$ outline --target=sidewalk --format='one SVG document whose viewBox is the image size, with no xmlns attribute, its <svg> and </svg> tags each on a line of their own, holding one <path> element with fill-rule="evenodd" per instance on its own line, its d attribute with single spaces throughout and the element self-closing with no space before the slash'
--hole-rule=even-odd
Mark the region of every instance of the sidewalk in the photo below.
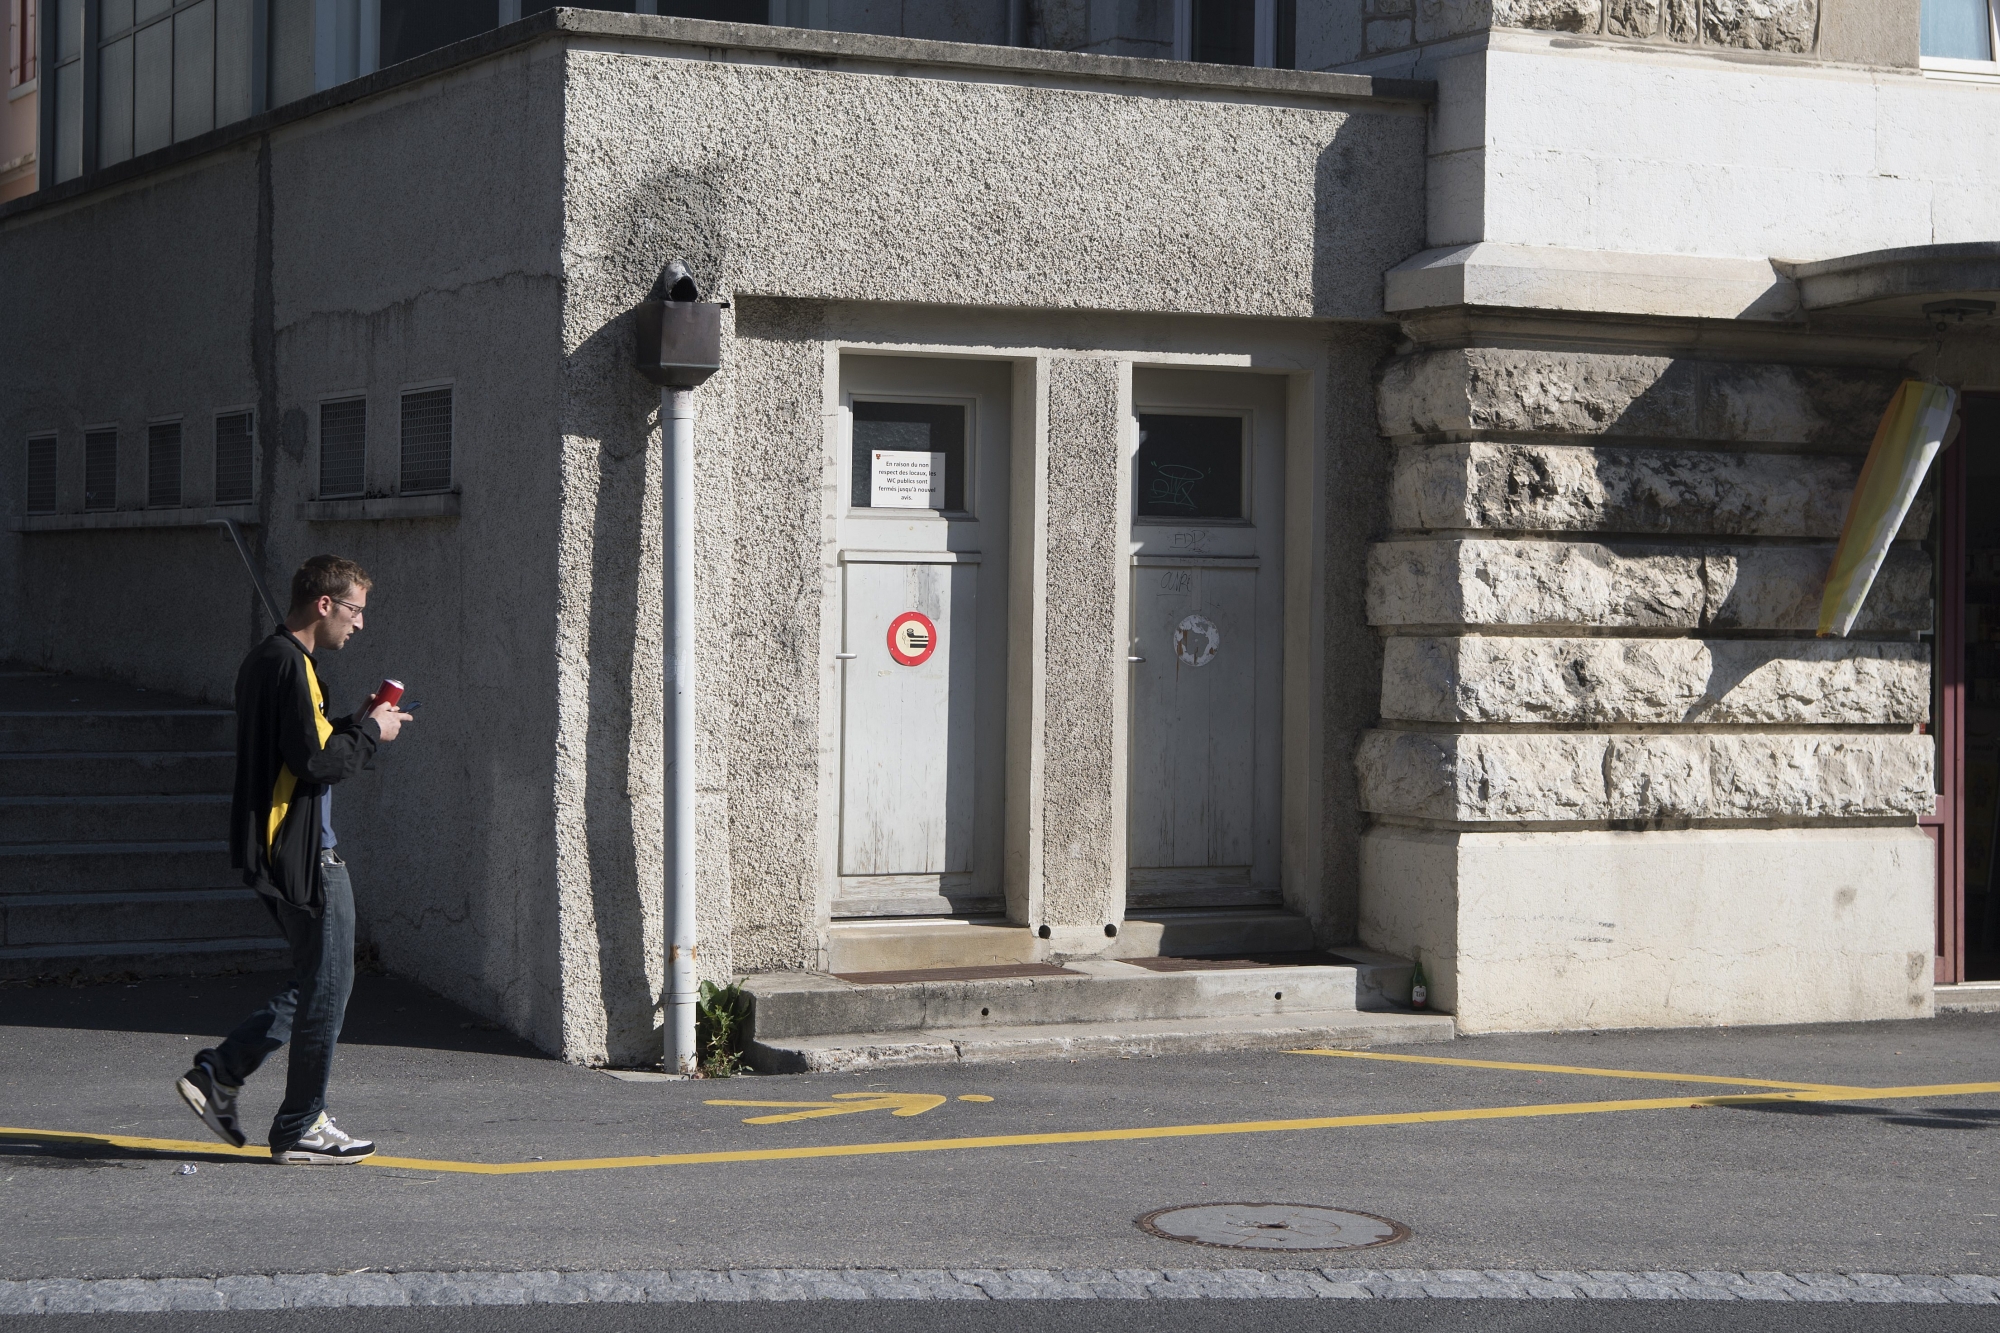
<svg viewBox="0 0 2000 1333">
<path fill-rule="evenodd" d="M 384 1165 L 286 1169 L 212 1145 L 170 1086 L 192 1053 L 256 1003 L 276 979 L 242 976 L 67 988 L 0 988 L 0 1211 L 10 1219 L 0 1280 L 379 1274 L 475 1274 L 570 1273 L 574 1282 L 657 1273 L 661 1299 L 754 1270 L 818 1270 L 796 1280 L 839 1284 L 841 1270 L 919 1270 L 994 1297 L 990 1282 L 1083 1281 L 1171 1285 L 1176 1271 L 1240 1269 L 1276 1281 L 1503 1284 L 1612 1285 L 1949 1289 L 2000 1272 L 2000 1014 L 1863 1026 L 1488 1038 L 1360 1056 L 1275 1053 L 954 1066 L 692 1082 L 630 1082 L 552 1061 L 408 982 L 361 977 L 335 1077 L 334 1109 L 344 1127 L 379 1141 Z M 1141 1231 L 1134 1219 L 1166 1207 L 1235 1201 L 1331 1206 L 1401 1222 L 1409 1239 L 1369 1251 L 1246 1251 L 1191 1245 Z M 246 1129 L 259 1138 L 282 1088 L 282 1055 L 246 1092 Z M 187 1142 L 166 1152 L 129 1145 L 133 1139 Z"/>
</svg>

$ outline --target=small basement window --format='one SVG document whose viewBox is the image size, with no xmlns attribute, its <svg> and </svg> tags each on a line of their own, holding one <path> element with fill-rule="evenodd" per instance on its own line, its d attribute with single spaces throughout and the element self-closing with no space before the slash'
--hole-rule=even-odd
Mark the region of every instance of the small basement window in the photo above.
<svg viewBox="0 0 2000 1333">
<path fill-rule="evenodd" d="M 453 400 L 450 386 L 407 392 L 401 398 L 401 434 L 399 494 L 410 495 L 448 491 L 452 486 Z"/>
<path fill-rule="evenodd" d="M 365 489 L 366 453 L 366 400 L 362 396 L 324 402 L 320 406 L 320 457 L 318 499 L 360 497 Z"/>
<path fill-rule="evenodd" d="M 57 458 L 58 440 L 54 434 L 28 438 L 26 443 L 25 510 L 27 514 L 54 514 L 57 502 Z"/>
<path fill-rule="evenodd" d="M 177 421 L 151 423 L 148 428 L 148 476 L 147 505 L 151 508 L 173 508 L 181 506 L 182 484 L 182 423 Z"/>
<path fill-rule="evenodd" d="M 221 505 L 247 503 L 253 498 L 254 480 L 253 437 L 253 416 L 248 411 L 217 415 L 214 425 L 214 503 Z"/>
<path fill-rule="evenodd" d="M 116 427 L 86 432 L 84 439 L 84 509 L 89 510 L 111 510 L 117 508 L 118 434 Z"/>
</svg>

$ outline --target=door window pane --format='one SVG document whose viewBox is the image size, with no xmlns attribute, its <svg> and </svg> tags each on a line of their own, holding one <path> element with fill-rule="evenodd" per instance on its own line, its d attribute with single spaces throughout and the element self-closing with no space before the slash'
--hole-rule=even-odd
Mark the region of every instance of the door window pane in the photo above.
<svg viewBox="0 0 2000 1333">
<path fill-rule="evenodd" d="M 878 498 L 888 500 L 890 491 L 913 493 L 914 481 L 934 465 L 928 455 L 942 455 L 943 483 L 931 493 L 941 504 L 890 502 L 879 507 L 930 509 L 965 512 L 966 408 L 958 404 L 927 404 L 856 400 L 853 404 L 851 504 L 857 508 L 870 508 Z"/>
<path fill-rule="evenodd" d="M 322 403 L 320 411 L 320 457 L 319 498 L 344 498 L 361 496 L 365 486 L 366 411 L 365 398 Z"/>
<path fill-rule="evenodd" d="M 1920 50 L 1923 56 L 1980 61 L 1991 61 L 1993 57 L 1987 0 L 1921 0 Z"/>
<path fill-rule="evenodd" d="M 116 429 L 88 432 L 85 437 L 85 485 L 84 506 L 86 510 L 110 510 L 116 507 L 118 435 Z"/>
<path fill-rule="evenodd" d="M 180 422 L 153 423 L 148 429 L 148 507 L 177 507 L 181 504 L 182 458 L 182 430 Z"/>
<path fill-rule="evenodd" d="M 442 388 L 404 394 L 401 401 L 401 447 L 399 493 L 416 494 L 449 490 L 452 479 L 452 389 Z"/>
<path fill-rule="evenodd" d="M 28 514 L 51 514 L 55 512 L 57 495 L 57 440 L 55 436 L 45 436 L 27 440 L 26 462 L 25 509 Z"/>
<path fill-rule="evenodd" d="M 83 61 L 75 60 L 55 69 L 55 104 L 56 124 L 54 174 L 57 181 L 66 181 L 82 174 Z"/>
<path fill-rule="evenodd" d="M 1141 414 L 1135 483 L 1135 510 L 1138 517 L 1172 520 L 1203 519 L 1239 519 L 1243 517 L 1244 418 L 1239 416 L 1206 416 L 1171 414 Z"/>
<path fill-rule="evenodd" d="M 217 505 L 248 502 L 253 494 L 252 419 L 249 412 L 218 416 L 215 422 L 215 475 L 214 498 Z"/>
</svg>

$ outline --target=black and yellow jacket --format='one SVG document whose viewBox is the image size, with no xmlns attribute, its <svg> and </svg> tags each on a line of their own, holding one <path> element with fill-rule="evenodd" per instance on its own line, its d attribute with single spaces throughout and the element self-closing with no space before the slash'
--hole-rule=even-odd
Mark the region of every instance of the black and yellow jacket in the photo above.
<svg viewBox="0 0 2000 1333">
<path fill-rule="evenodd" d="M 246 885 L 317 915 L 324 903 L 320 866 L 321 834 L 318 800 L 325 788 L 370 766 L 381 735 L 377 722 L 329 719 L 314 660 L 295 637 L 281 627 L 252 650 L 243 662 L 235 685 L 236 763 L 231 815 L 231 864 L 242 871 Z"/>
</svg>

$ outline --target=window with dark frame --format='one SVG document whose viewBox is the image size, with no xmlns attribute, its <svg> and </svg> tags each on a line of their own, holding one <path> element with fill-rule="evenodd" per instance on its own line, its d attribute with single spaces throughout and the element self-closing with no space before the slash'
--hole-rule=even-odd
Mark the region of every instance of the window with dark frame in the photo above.
<svg viewBox="0 0 2000 1333">
<path fill-rule="evenodd" d="M 893 402 L 856 399 L 852 404 L 851 506 L 857 508 L 871 508 L 875 451 L 943 453 L 945 472 L 943 512 L 966 512 L 966 460 L 967 408 L 961 404 Z"/>
<path fill-rule="evenodd" d="M 358 498 L 364 494 L 366 473 L 366 399 L 357 397 L 321 403 L 320 409 L 320 455 L 318 499 Z"/>
<path fill-rule="evenodd" d="M 15 41 L 14 64 L 15 70 L 14 87 L 31 82 L 36 78 L 38 61 L 37 0 L 14 0 L 13 11 Z"/>
<path fill-rule="evenodd" d="M 84 509 L 89 510 L 111 510 L 117 507 L 118 431 L 113 428 L 88 432 L 84 436 Z"/>
<path fill-rule="evenodd" d="M 182 424 L 178 421 L 151 423 L 148 428 L 147 504 L 149 508 L 174 508 L 180 506 L 182 493 Z"/>
<path fill-rule="evenodd" d="M 57 495 L 57 436 L 51 434 L 29 438 L 27 442 L 24 498 L 26 514 L 52 514 L 56 511 Z"/>
<path fill-rule="evenodd" d="M 217 415 L 214 425 L 214 503 L 221 505 L 247 503 L 253 498 L 254 475 L 252 414 L 247 412 Z"/>
<path fill-rule="evenodd" d="M 401 399 L 399 494 L 409 495 L 449 491 L 452 481 L 453 400 L 450 386 L 404 393 Z"/>
<path fill-rule="evenodd" d="M 1245 419 L 1237 415 L 1145 414 L 1139 415 L 1139 446 L 1135 463 L 1135 513 L 1138 518 L 1173 521 L 1242 519 L 1243 512 Z"/>
</svg>

